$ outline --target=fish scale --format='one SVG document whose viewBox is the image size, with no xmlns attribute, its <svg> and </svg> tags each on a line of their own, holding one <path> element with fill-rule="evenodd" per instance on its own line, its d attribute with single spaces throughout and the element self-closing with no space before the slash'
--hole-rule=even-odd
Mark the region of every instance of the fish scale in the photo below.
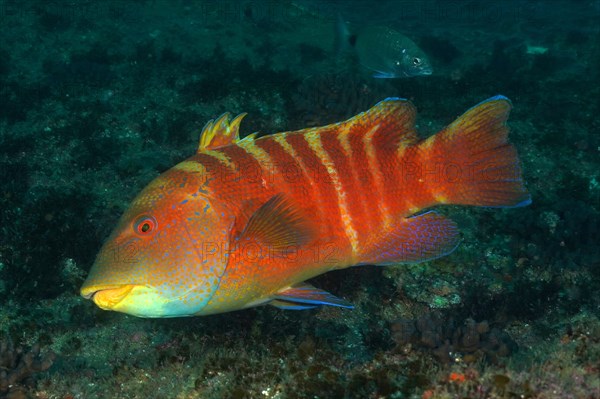
<svg viewBox="0 0 600 399">
<path fill-rule="evenodd" d="M 325 305 L 351 308 L 352 304 L 305 282 L 311 278 L 331 270 L 366 264 L 393 265 L 426 261 L 451 253 L 461 241 L 457 224 L 427 208 L 447 204 L 518 208 L 531 202 L 523 181 L 516 151 L 509 143 L 506 122 L 512 104 L 505 97 L 497 96 L 478 104 L 437 134 L 421 141 L 414 129 L 415 107 L 405 99 L 391 98 L 346 121 L 335 124 L 256 138 L 256 133 L 240 140 L 238 131 L 243 115 L 230 120 L 229 113 L 205 125 L 197 153 L 156 178 L 136 197 L 101 250 L 80 292 L 100 307 L 144 317 L 166 317 L 207 315 L 267 304 L 283 309 L 300 310 Z"/>
</svg>

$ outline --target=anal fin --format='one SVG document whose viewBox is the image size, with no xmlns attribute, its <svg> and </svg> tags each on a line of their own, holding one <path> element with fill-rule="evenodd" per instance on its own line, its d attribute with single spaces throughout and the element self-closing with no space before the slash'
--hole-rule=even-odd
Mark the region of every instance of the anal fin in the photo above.
<svg viewBox="0 0 600 399">
<path fill-rule="evenodd" d="M 451 220 L 435 212 L 431 211 L 426 213 L 407 218 L 400 221 L 394 229 L 374 238 L 367 246 L 368 250 L 361 258 L 361 264 L 386 265 L 400 263 L 417 263 L 432 260 L 446 255 L 454 251 L 460 242 L 460 235 L 456 224 Z"/>
</svg>

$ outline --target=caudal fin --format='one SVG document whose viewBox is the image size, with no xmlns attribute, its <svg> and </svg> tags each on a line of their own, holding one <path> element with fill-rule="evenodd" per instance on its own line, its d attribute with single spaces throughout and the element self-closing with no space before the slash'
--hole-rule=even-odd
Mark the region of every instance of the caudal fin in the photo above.
<svg viewBox="0 0 600 399">
<path fill-rule="evenodd" d="M 421 151 L 430 152 L 430 156 L 441 161 L 440 173 L 442 177 L 432 189 L 439 203 L 470 205 L 494 207 L 514 207 L 525 206 L 531 203 L 531 198 L 523 183 L 517 151 L 508 141 L 509 130 L 506 124 L 511 107 L 511 103 L 506 97 L 498 95 L 480 103 L 466 112 L 446 128 L 423 142 L 420 146 Z"/>
</svg>

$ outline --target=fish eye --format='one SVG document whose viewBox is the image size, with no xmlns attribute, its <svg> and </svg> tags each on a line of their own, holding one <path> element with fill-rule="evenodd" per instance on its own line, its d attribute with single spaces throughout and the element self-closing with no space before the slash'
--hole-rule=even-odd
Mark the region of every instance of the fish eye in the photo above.
<svg viewBox="0 0 600 399">
<path fill-rule="evenodd" d="M 416 66 L 420 65 L 421 63 L 421 59 L 417 57 L 413 58 L 413 65 Z"/>
<path fill-rule="evenodd" d="M 134 230 L 137 234 L 142 235 L 146 235 L 151 233 L 155 230 L 157 226 L 157 222 L 153 217 L 149 216 L 140 216 L 136 221 L 134 225 Z"/>
</svg>

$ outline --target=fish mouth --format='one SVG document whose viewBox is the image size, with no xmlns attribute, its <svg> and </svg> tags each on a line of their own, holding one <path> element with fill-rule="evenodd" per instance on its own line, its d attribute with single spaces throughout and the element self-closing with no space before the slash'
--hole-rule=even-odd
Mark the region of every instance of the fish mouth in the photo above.
<svg viewBox="0 0 600 399">
<path fill-rule="evenodd" d="M 122 285 L 120 286 L 105 286 L 87 287 L 81 290 L 81 294 L 84 298 L 92 300 L 99 307 L 106 310 L 114 308 L 117 305 L 137 286 L 135 285 Z"/>
</svg>

